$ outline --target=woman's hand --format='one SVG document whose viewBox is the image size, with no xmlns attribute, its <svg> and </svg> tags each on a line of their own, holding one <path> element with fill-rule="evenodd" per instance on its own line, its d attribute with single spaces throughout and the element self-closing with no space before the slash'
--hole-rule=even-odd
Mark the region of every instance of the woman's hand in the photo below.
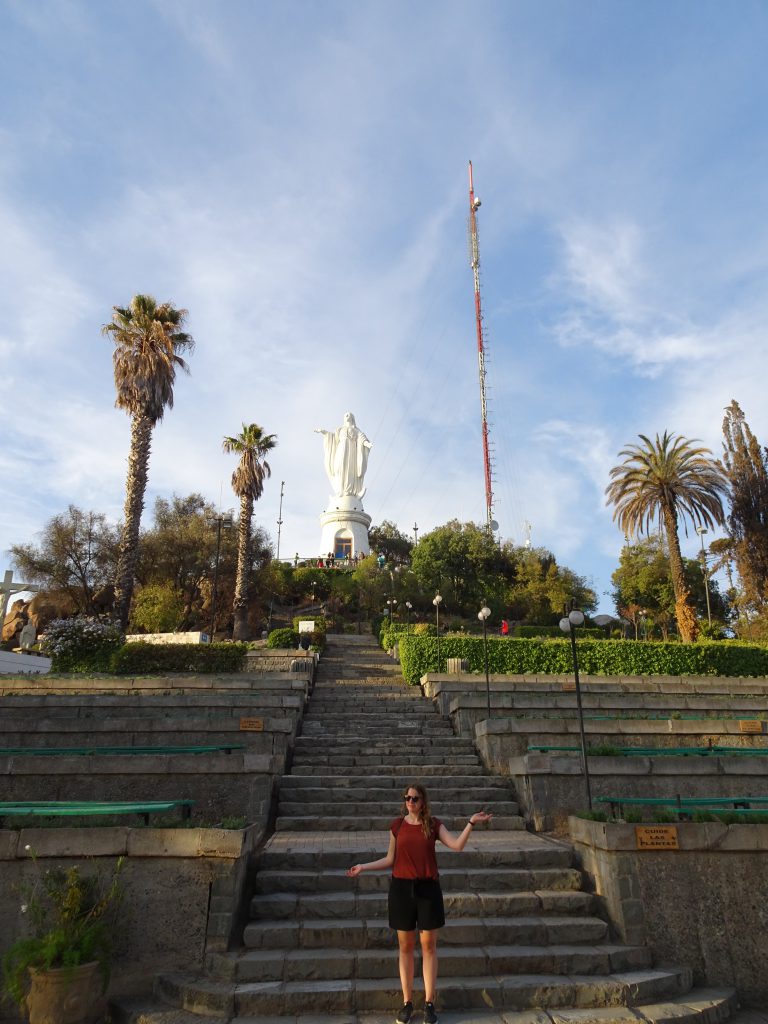
<svg viewBox="0 0 768 1024">
<path fill-rule="evenodd" d="M 355 864 L 347 870 L 346 875 L 352 878 L 356 877 L 361 874 L 363 869 L 361 864 Z"/>
<path fill-rule="evenodd" d="M 481 811 L 470 816 L 469 821 L 472 825 L 489 822 L 492 818 L 494 814 Z"/>
</svg>

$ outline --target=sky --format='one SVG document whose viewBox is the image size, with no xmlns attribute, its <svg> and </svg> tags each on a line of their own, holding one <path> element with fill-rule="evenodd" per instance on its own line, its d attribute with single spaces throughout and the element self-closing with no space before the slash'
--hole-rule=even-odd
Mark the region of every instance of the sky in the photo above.
<svg viewBox="0 0 768 1024">
<path fill-rule="evenodd" d="M 375 525 L 386 519 L 419 536 L 451 519 L 484 522 L 485 506 L 472 277 L 467 249 L 468 161 L 472 159 L 477 196 L 496 518 L 502 539 L 544 546 L 596 588 L 602 611 L 611 612 L 610 581 L 623 541 L 603 494 L 623 446 L 665 430 L 698 439 L 721 455 L 723 410 L 735 397 L 760 441 L 768 440 L 768 287 L 768 63 L 768 6 L 751 0 L 548 0 L 377 2 L 221 0 L 0 0 L 0 570 L 9 565 L 9 545 L 36 541 L 46 521 L 72 504 L 121 519 L 131 424 L 114 403 L 111 342 L 100 329 L 137 292 L 184 307 L 196 346 L 152 443 L 145 525 L 156 497 L 199 492 L 225 510 L 237 505 L 229 484 L 236 457 L 222 453 L 222 439 L 254 421 L 279 439 L 255 521 L 277 539 L 280 485 L 284 481 L 280 554 L 319 555 L 321 513 L 330 501 L 317 428 L 333 429 L 350 410 L 372 443 L 364 504 Z M 696 555 L 698 537 L 682 537 L 684 555 Z"/>
</svg>

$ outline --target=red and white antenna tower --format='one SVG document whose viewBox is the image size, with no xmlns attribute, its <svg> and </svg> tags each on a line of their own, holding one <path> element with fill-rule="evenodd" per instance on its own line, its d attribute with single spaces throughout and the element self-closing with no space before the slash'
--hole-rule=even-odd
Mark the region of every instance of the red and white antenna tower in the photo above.
<svg viewBox="0 0 768 1024">
<path fill-rule="evenodd" d="M 493 500 L 492 471 L 489 446 L 489 432 L 487 416 L 486 377 L 484 334 L 480 287 L 480 266 L 479 243 L 477 225 L 477 211 L 482 203 L 474 193 L 472 164 L 470 160 L 469 165 L 469 229 L 470 263 L 473 272 L 475 309 L 481 409 L 481 418 L 485 487 L 486 519 L 486 528 L 490 534 L 498 528 L 493 517 Z"/>
</svg>

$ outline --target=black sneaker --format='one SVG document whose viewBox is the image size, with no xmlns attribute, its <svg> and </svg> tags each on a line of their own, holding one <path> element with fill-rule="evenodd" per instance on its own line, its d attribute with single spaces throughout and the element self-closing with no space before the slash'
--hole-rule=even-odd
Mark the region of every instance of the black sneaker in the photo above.
<svg viewBox="0 0 768 1024">
<path fill-rule="evenodd" d="M 425 1002 L 423 1017 L 424 1024 L 438 1024 L 438 1017 L 435 1010 L 434 1004 L 431 1002 Z"/>
<path fill-rule="evenodd" d="M 395 1019 L 397 1024 L 409 1024 L 413 1011 L 413 1004 L 411 1000 L 405 1003 Z"/>
</svg>

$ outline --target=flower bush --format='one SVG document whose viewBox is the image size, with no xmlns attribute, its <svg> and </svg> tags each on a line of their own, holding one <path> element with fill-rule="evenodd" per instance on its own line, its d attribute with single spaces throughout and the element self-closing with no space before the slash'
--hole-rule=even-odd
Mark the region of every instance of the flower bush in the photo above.
<svg viewBox="0 0 768 1024">
<path fill-rule="evenodd" d="M 57 672 L 89 672 L 110 671 L 112 656 L 125 642 L 118 623 L 83 617 L 78 618 L 53 620 L 46 629 L 43 644 L 43 651 L 52 657 L 52 671 Z"/>
</svg>

